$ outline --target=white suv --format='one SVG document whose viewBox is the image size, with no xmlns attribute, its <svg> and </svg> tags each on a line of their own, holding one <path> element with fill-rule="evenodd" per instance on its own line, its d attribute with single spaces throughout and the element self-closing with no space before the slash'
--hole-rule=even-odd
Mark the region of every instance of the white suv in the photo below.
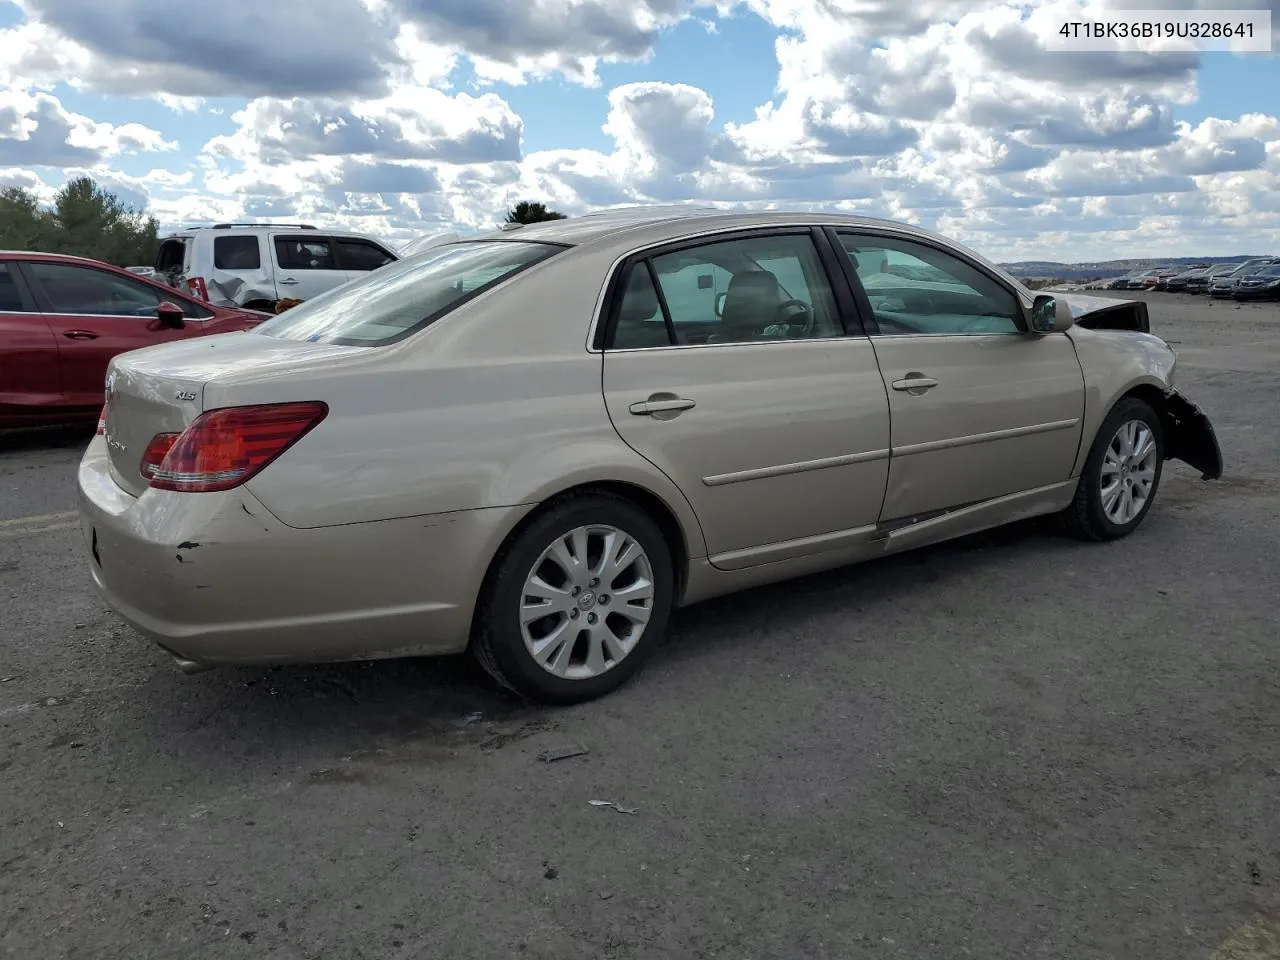
<svg viewBox="0 0 1280 960">
<path fill-rule="evenodd" d="M 320 231 L 310 224 L 279 225 L 226 223 L 208 227 L 195 227 L 166 237 L 160 245 L 155 262 L 155 278 L 214 304 L 271 311 L 280 299 L 306 300 L 401 257 L 370 237 L 340 232 Z"/>
</svg>

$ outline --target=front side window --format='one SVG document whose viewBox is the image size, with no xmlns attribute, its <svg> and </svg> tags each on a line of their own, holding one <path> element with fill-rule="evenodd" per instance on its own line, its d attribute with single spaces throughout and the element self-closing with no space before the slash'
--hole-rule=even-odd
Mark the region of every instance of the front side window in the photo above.
<svg viewBox="0 0 1280 960">
<path fill-rule="evenodd" d="M 327 238 L 279 236 L 274 239 L 277 260 L 281 269 L 288 270 L 336 270 L 331 243 Z"/>
<path fill-rule="evenodd" d="M 360 346 L 375 346 L 395 342 L 429 325 L 471 297 L 502 282 L 564 249 L 559 245 L 514 241 L 486 241 L 448 244 L 413 259 L 400 260 L 314 297 L 255 328 L 253 332 L 282 339 Z"/>
<path fill-rule="evenodd" d="M 336 241 L 343 268 L 348 270 L 365 271 L 375 270 L 397 259 L 386 251 L 371 242 L 353 239 L 339 239 Z"/>
<path fill-rule="evenodd" d="M 632 264 L 622 282 L 612 349 L 631 349 L 639 347 L 723 343 L 742 343 L 835 337 L 844 333 L 833 292 L 812 239 L 807 233 L 724 240 L 662 254 Z"/>
<path fill-rule="evenodd" d="M 106 271 L 66 264 L 31 262 L 28 266 L 34 279 L 48 298 L 51 312 L 64 314 L 155 317 L 160 301 L 160 294 L 152 287 Z"/>
<path fill-rule="evenodd" d="M 895 238 L 841 233 L 841 245 L 850 258 L 866 294 L 881 335 L 947 335 L 1020 333 L 1020 305 L 1014 293 L 992 277 L 954 256 L 923 244 Z"/>
</svg>

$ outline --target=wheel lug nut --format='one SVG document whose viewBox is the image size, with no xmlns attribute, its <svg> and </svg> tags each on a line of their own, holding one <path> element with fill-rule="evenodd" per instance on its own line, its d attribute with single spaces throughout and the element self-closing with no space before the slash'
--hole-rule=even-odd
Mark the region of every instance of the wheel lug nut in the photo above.
<svg viewBox="0 0 1280 960">
<path fill-rule="evenodd" d="M 589 585 L 592 587 L 598 586 L 599 582 L 598 578 L 592 578 Z"/>
<path fill-rule="evenodd" d="M 598 599 L 598 603 L 602 605 L 609 603 L 609 595 L 605 594 L 601 594 Z"/>
<path fill-rule="evenodd" d="M 580 592 L 580 587 L 574 586 L 571 590 L 571 596 L 577 596 Z"/>
<path fill-rule="evenodd" d="M 570 611 L 569 615 L 571 619 L 577 619 L 579 615 L 578 609 L 574 609 Z"/>
<path fill-rule="evenodd" d="M 598 617 L 594 614 L 588 614 L 587 620 L 589 624 L 596 624 Z"/>
</svg>

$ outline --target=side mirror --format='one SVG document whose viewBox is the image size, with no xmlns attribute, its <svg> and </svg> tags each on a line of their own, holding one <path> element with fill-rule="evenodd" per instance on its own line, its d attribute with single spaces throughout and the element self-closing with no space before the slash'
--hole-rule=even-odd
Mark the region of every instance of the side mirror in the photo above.
<svg viewBox="0 0 1280 960">
<path fill-rule="evenodd" d="M 157 308 L 157 317 L 162 327 L 181 328 L 185 326 L 185 313 L 181 307 L 170 301 L 162 301 Z"/>
<path fill-rule="evenodd" d="M 1030 328 L 1032 333 L 1039 335 L 1065 331 L 1072 325 L 1073 319 L 1068 302 L 1046 295 L 1037 295 L 1033 303 L 1029 317 Z"/>
<path fill-rule="evenodd" d="M 724 306 L 727 299 L 727 292 L 721 292 L 716 295 L 714 306 L 714 312 L 716 317 L 718 318 L 722 317 Z"/>
</svg>

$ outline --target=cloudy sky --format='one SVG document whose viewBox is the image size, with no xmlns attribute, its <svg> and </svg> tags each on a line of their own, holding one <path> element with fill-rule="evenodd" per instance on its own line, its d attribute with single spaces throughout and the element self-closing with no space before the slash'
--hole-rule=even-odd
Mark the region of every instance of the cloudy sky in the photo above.
<svg viewBox="0 0 1280 960">
<path fill-rule="evenodd" d="M 979 0 L 0 0 L 0 185 L 22 185 L 48 196 L 68 177 L 86 172 L 168 224 L 278 217 L 348 227 L 396 241 L 433 230 L 489 228 L 516 199 L 539 199 L 571 215 L 596 206 L 642 201 L 827 208 L 905 219 L 951 234 L 1001 259 L 1280 253 L 1280 62 L 1275 55 L 1177 52 L 1046 53 L 1042 37 L 1047 23 L 1078 18 L 1083 0 L 1005 3 Z M 1166 0 L 1146 6 L 1271 9 L 1280 28 L 1280 0 Z M 1142 6 L 1141 0 L 1091 0 L 1093 9 Z"/>
</svg>

